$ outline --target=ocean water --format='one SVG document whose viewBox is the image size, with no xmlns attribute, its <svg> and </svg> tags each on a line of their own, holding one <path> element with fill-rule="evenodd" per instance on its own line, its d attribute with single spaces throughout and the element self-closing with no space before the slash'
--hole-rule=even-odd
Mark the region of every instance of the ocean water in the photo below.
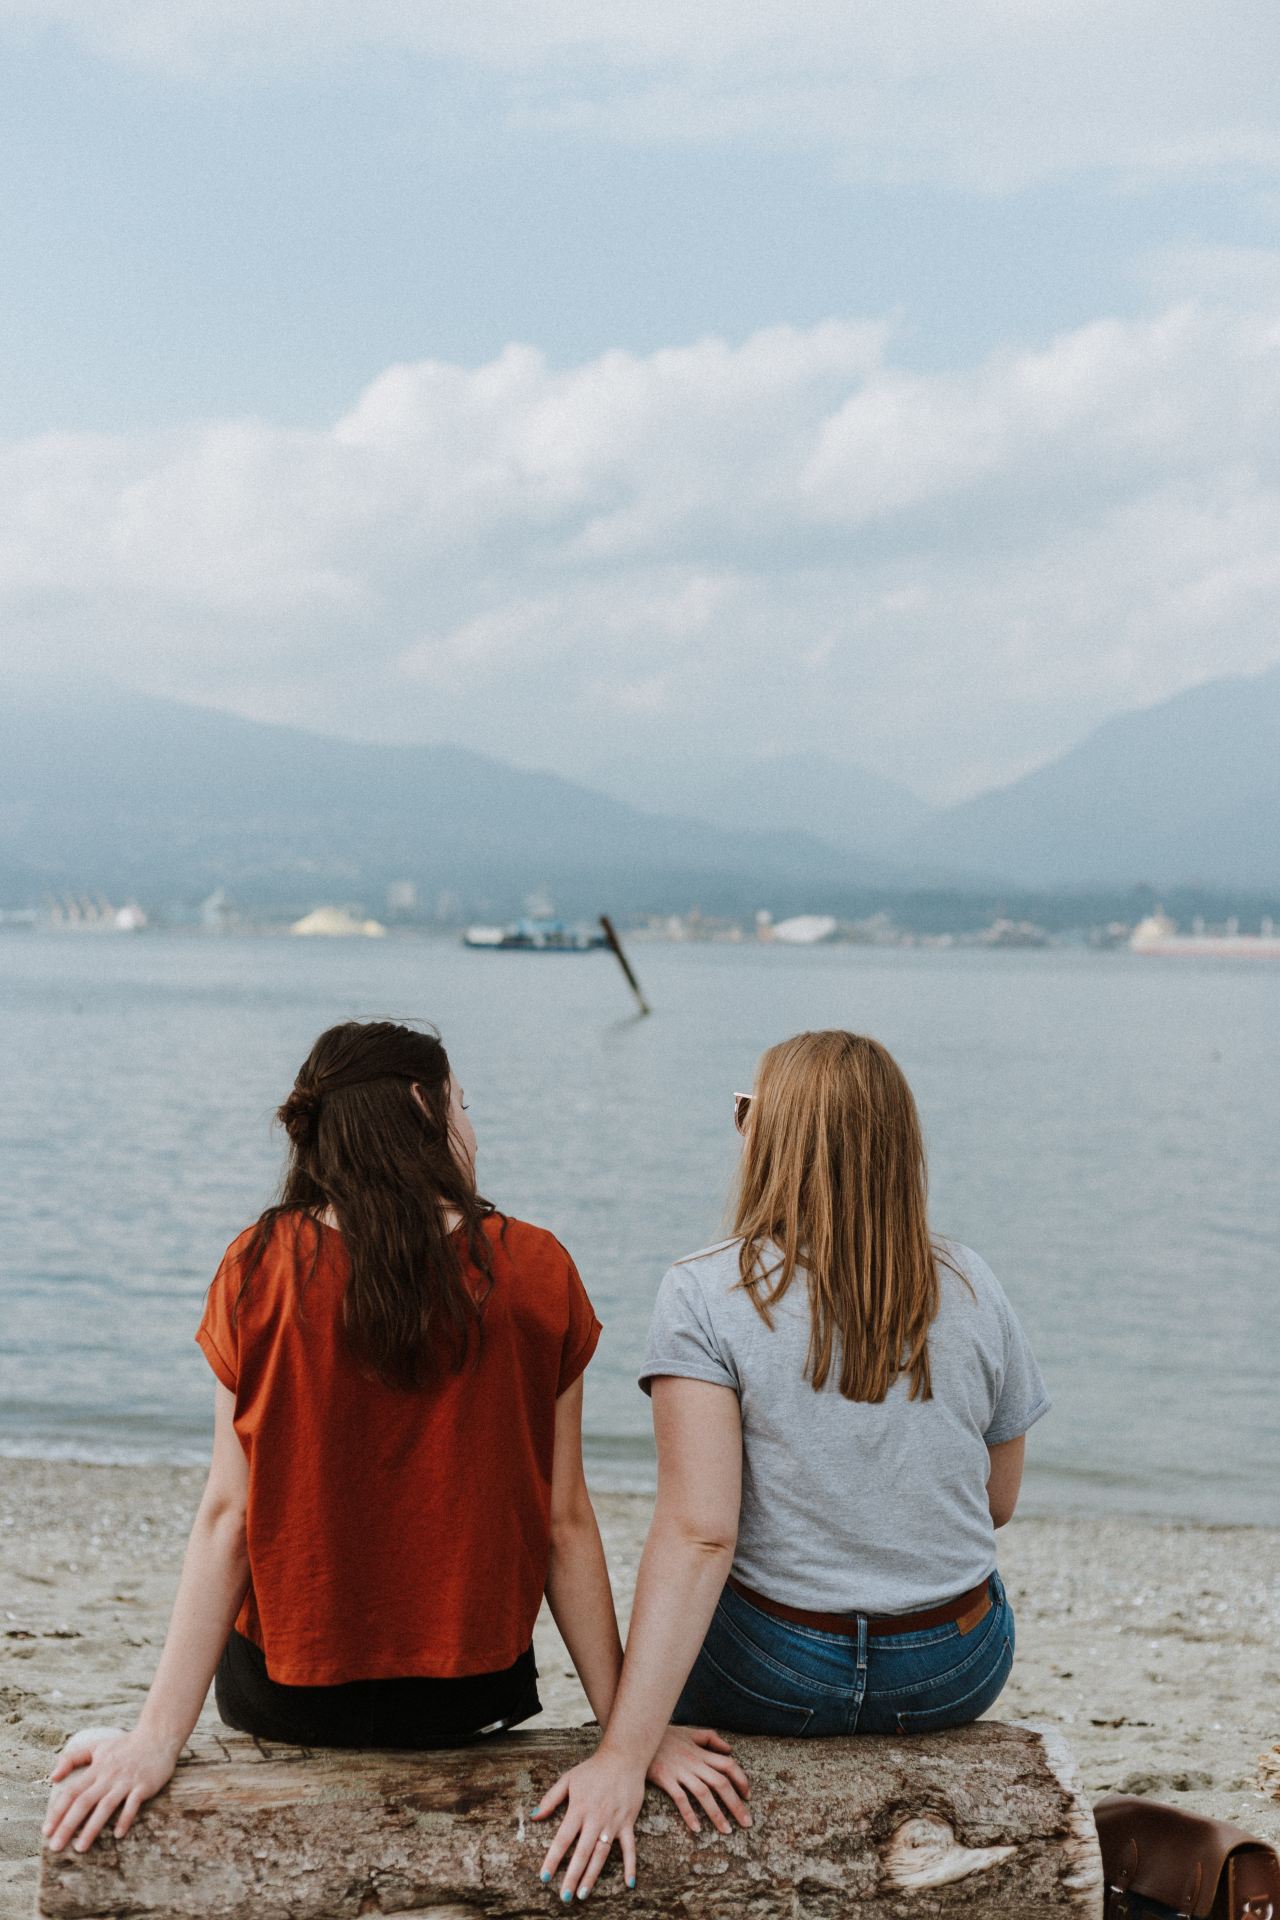
<svg viewBox="0 0 1280 1920">
<path fill-rule="evenodd" d="M 587 1386 L 587 1451 L 597 1485 L 652 1484 L 648 1407 L 634 1383 L 654 1291 L 668 1262 L 718 1237 L 737 1148 L 730 1103 L 764 1045 L 806 1026 L 845 1025 L 871 1032 L 894 1050 L 914 1084 L 929 1142 L 934 1226 L 977 1247 L 1001 1277 L 1035 1345 L 1056 1404 L 1028 1441 L 1028 1507 L 1133 1512 L 1215 1521 L 1280 1521 L 1280 969 L 1231 962 L 1155 960 L 1071 950 L 934 952 L 633 944 L 632 956 L 656 1012 L 638 1020 L 612 958 L 477 954 L 445 939 L 362 942 L 13 934 L 0 942 L 0 1452 L 92 1458 L 205 1458 L 211 1426 L 212 1380 L 192 1340 L 206 1286 L 226 1244 L 270 1198 L 283 1155 L 269 1120 L 317 1031 L 338 1018 L 387 1016 L 435 1021 L 466 1087 L 480 1141 L 481 1187 L 505 1210 L 551 1227 L 573 1251 L 607 1330 Z"/>
</svg>

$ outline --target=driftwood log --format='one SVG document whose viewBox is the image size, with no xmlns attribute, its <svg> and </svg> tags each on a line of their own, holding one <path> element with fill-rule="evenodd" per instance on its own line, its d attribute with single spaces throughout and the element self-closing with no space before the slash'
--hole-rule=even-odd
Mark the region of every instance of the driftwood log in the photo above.
<svg viewBox="0 0 1280 1920">
<path fill-rule="evenodd" d="M 239 1736 L 201 1740 L 122 1842 L 105 1835 L 89 1853 L 43 1856 L 38 1913 L 58 1920 L 331 1920 L 390 1913 L 444 1920 L 526 1920 L 564 1910 L 555 1890 L 537 1879 L 552 1827 L 532 1825 L 527 1814 L 558 1773 L 593 1749 L 586 1730 L 520 1733 L 453 1752 L 415 1755 L 310 1751 L 260 1745 Z M 1101 1915 L 1101 1871 L 1094 1823 L 1061 1735 L 1027 1726 L 986 1723 L 936 1735 L 795 1741 L 740 1737 L 734 1744 L 752 1779 L 753 1828 L 691 1837 L 663 1797 L 651 1788 L 640 1819 L 639 1887 L 628 1893 L 615 1855 L 588 1901 L 639 1920 L 916 1920 L 925 1915 L 1028 1920 Z"/>
</svg>

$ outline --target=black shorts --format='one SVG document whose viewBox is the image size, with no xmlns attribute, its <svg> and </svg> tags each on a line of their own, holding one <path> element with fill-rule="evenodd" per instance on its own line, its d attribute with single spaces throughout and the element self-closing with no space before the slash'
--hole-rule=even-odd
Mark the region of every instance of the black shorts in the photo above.
<svg viewBox="0 0 1280 1920">
<path fill-rule="evenodd" d="M 262 1649 L 233 1629 L 215 1675 L 215 1700 L 224 1725 L 263 1739 L 308 1746 L 418 1750 L 462 1745 L 481 1735 L 516 1725 L 541 1711 L 532 1646 L 505 1671 L 457 1678 L 403 1677 L 317 1686 L 288 1686 L 270 1679 Z"/>
</svg>

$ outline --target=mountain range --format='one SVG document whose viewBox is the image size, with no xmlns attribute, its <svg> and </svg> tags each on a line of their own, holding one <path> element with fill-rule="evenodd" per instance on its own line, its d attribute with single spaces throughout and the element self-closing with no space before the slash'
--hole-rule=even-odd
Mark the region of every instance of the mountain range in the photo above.
<svg viewBox="0 0 1280 1920">
<path fill-rule="evenodd" d="M 737 759 L 700 755 L 658 767 L 641 756 L 614 757 L 589 773 L 591 783 L 644 810 L 698 818 L 739 831 L 759 832 L 763 826 L 815 835 L 862 860 L 878 861 L 912 830 L 924 828 L 934 809 L 905 785 L 860 766 L 817 754 L 759 752 L 746 748 Z"/>
<path fill-rule="evenodd" d="M 925 857 L 952 870 L 978 869 L 1015 884 L 1056 888 L 1146 882 L 1157 888 L 1181 884 L 1270 889 L 1280 885 L 1280 665 L 1254 676 L 1223 678 L 1200 684 L 1155 706 L 1110 718 L 1059 758 L 1022 778 L 916 822 L 888 847 L 906 866 Z"/>
<path fill-rule="evenodd" d="M 294 909 L 334 899 L 379 905 L 389 883 L 411 880 L 428 910 L 444 893 L 457 913 L 513 914 L 532 890 L 547 891 L 562 912 L 687 910 L 864 913 L 891 894 L 925 886 L 967 891 L 1203 886 L 1267 893 L 1280 888 L 1280 666 L 1249 678 L 1212 680 L 1158 705 L 1111 719 L 1046 767 L 950 808 L 930 808 L 906 788 L 858 768 L 808 755 L 692 763 L 655 793 L 638 762 L 612 768 L 612 794 L 552 773 L 525 770 L 456 746 L 363 745 L 103 686 L 0 689 L 0 904 L 13 905 L 72 890 L 190 904 L 221 885 L 246 905 Z"/>
<path fill-rule="evenodd" d="M 612 792 L 658 811 L 677 811 L 742 829 L 761 822 L 814 833 L 855 857 L 894 867 L 901 885 L 1067 889 L 1192 885 L 1265 890 L 1280 886 L 1280 666 L 1254 676 L 1212 680 L 1149 708 L 1122 713 L 1098 727 L 1052 762 L 1014 781 L 948 807 L 931 807 L 900 782 L 820 756 L 751 754 L 729 763 L 699 758 L 657 780 L 643 762 L 623 760 L 601 771 Z"/>
<path fill-rule="evenodd" d="M 428 906 L 443 893 L 466 914 L 516 912 L 532 889 L 549 892 L 564 913 L 594 912 L 608 900 L 632 912 L 698 904 L 709 914 L 767 902 L 783 912 L 800 910 L 816 893 L 847 893 L 846 860 L 816 836 L 778 832 L 737 833 L 700 821 L 652 815 L 553 774 L 527 771 L 457 746 L 366 745 L 112 689 L 45 688 L 25 695 L 12 688 L 0 705 L 0 899 L 86 891 L 189 904 L 221 886 L 246 905 L 303 908 L 323 899 L 379 903 L 391 882 L 410 880 Z"/>
</svg>

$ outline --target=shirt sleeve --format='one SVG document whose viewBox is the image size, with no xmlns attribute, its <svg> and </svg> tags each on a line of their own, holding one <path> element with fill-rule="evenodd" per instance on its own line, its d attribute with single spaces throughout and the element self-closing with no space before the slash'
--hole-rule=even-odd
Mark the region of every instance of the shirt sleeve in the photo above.
<svg viewBox="0 0 1280 1920">
<path fill-rule="evenodd" d="M 997 1445 L 1019 1437 L 1049 1411 L 1051 1403 L 1041 1372 L 1026 1335 L 1009 1301 L 997 1282 L 997 1292 L 1004 1332 L 1004 1367 L 991 1421 L 984 1435 L 987 1445 Z"/>
<path fill-rule="evenodd" d="M 740 1388 L 737 1376 L 717 1339 L 703 1292 L 689 1264 L 671 1268 L 662 1280 L 655 1303 L 639 1385 L 643 1391 L 650 1394 L 653 1378 L 665 1376 L 688 1378 L 726 1386 L 736 1391 Z"/>
<path fill-rule="evenodd" d="M 234 1311 L 241 1284 L 241 1263 L 230 1248 L 222 1261 L 208 1291 L 203 1315 L 195 1337 L 217 1379 L 234 1394 L 237 1388 L 239 1369 L 239 1349 L 238 1330 Z"/>
<path fill-rule="evenodd" d="M 572 1258 L 566 1254 L 568 1273 L 568 1321 L 562 1345 L 557 1394 L 558 1398 L 582 1375 L 593 1356 L 603 1329 Z"/>
</svg>

